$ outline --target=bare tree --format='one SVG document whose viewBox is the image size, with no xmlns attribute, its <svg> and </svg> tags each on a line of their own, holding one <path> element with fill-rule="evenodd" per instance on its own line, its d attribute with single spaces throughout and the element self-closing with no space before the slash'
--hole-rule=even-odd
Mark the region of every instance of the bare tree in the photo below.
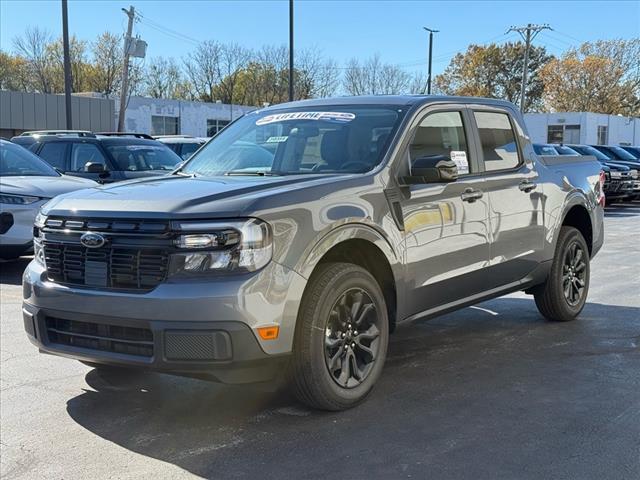
<svg viewBox="0 0 640 480">
<path fill-rule="evenodd" d="M 221 60 L 222 49 L 222 45 L 215 41 L 210 40 L 204 42 L 199 45 L 194 52 L 190 53 L 184 61 L 185 70 L 188 78 L 196 93 L 201 100 L 208 101 L 214 101 L 214 89 L 219 81 L 220 69 L 219 64 Z"/>
<path fill-rule="evenodd" d="M 337 89 L 339 84 L 339 72 L 335 61 L 329 59 L 325 59 L 320 51 L 316 48 L 312 48 L 307 50 L 303 50 L 297 57 L 295 67 L 295 90 L 296 98 L 300 99 L 311 98 L 321 98 L 333 95 Z"/>
<path fill-rule="evenodd" d="M 232 104 L 235 98 L 234 94 L 242 71 L 246 68 L 249 63 L 251 56 L 251 52 L 245 48 L 235 43 L 222 45 L 218 65 L 218 82 L 217 89 L 220 94 L 220 99 L 225 103 Z"/>
<path fill-rule="evenodd" d="M 52 41 L 52 36 L 48 31 L 35 27 L 28 27 L 23 35 L 14 38 L 13 42 L 16 52 L 26 60 L 29 64 L 29 69 L 34 79 L 35 87 L 36 91 L 44 93 L 52 93 L 52 72 L 48 50 L 48 46 Z"/>
<path fill-rule="evenodd" d="M 382 62 L 378 53 L 361 63 L 355 57 L 348 62 L 343 81 L 343 87 L 349 94 L 354 95 L 397 94 L 406 92 L 409 88 L 411 81 L 410 74 L 391 64 L 386 64 Z"/>
<path fill-rule="evenodd" d="M 156 57 L 150 61 L 146 68 L 144 79 L 144 91 L 146 95 L 155 98 L 175 98 L 178 88 L 182 81 L 182 75 L 178 66 L 173 58 Z"/>
<path fill-rule="evenodd" d="M 93 55 L 88 82 L 90 89 L 108 96 L 118 92 L 122 74 L 122 38 L 109 32 L 104 32 L 91 44 L 92 57 Z"/>
</svg>

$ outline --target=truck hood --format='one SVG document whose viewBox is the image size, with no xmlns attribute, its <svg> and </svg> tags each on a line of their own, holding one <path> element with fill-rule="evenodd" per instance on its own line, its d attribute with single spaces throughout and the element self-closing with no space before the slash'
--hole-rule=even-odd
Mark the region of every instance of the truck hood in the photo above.
<svg viewBox="0 0 640 480">
<path fill-rule="evenodd" d="M 341 175 L 304 175 L 273 177 L 183 177 L 175 175 L 116 183 L 89 190 L 75 192 L 60 196 L 46 206 L 45 213 L 51 215 L 98 216 L 131 217 L 137 214 L 143 214 L 150 218 L 189 217 L 227 218 L 241 215 L 259 199 L 306 187 L 313 184 L 325 184 L 336 181 Z"/>
<path fill-rule="evenodd" d="M 58 195 L 73 191 L 99 186 L 96 182 L 87 179 L 63 175 L 61 176 L 8 176 L 0 177 L 0 191 L 10 194 L 37 196 L 43 198 L 52 198 Z"/>
</svg>

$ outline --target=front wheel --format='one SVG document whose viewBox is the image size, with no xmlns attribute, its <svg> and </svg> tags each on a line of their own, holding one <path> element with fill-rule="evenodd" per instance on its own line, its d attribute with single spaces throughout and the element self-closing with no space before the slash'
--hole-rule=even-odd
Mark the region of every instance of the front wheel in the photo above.
<svg viewBox="0 0 640 480">
<path fill-rule="evenodd" d="M 381 374 L 386 357 L 389 332 L 388 314 L 383 294 L 375 278 L 366 270 L 358 266 L 345 263 L 330 263 L 319 267 L 313 276 L 303 299 L 296 331 L 292 363 L 293 389 L 298 399 L 311 407 L 324 410 L 337 411 L 353 407 L 366 398 Z"/>
<path fill-rule="evenodd" d="M 539 286 L 534 293 L 535 302 L 541 314 L 551 321 L 571 321 L 577 317 L 585 305 L 588 293 L 590 276 L 590 260 L 588 248 L 585 240 L 581 233 L 573 227 L 563 226 L 560 231 L 551 270 L 545 283 Z"/>
</svg>

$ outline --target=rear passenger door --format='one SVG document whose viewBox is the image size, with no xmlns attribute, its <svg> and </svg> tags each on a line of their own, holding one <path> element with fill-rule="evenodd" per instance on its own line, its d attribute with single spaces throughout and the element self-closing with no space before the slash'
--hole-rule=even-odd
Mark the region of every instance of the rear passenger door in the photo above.
<svg viewBox="0 0 640 480">
<path fill-rule="evenodd" d="M 488 197 L 490 236 L 490 257 L 488 273 L 488 288 L 495 288 L 519 281 L 532 272 L 540 264 L 544 237 L 542 185 L 529 152 L 525 153 L 522 148 L 526 143 L 523 132 L 510 110 L 482 105 L 472 107 L 471 116 L 475 125 L 474 132 L 477 136 L 476 143 L 479 148 L 479 156 L 484 173 L 484 189 Z"/>
<path fill-rule="evenodd" d="M 477 154 L 470 131 L 470 119 L 464 105 L 431 107 L 419 117 L 409 133 L 412 138 L 408 151 L 403 155 L 409 162 L 423 156 L 443 156 L 455 159 L 459 167 L 459 176 L 456 182 L 411 185 L 402 205 L 404 226 L 406 276 L 409 293 L 407 310 L 413 315 L 447 305 L 481 292 L 486 287 L 486 267 L 489 260 L 488 202 L 484 192 L 484 180 L 478 169 Z"/>
</svg>

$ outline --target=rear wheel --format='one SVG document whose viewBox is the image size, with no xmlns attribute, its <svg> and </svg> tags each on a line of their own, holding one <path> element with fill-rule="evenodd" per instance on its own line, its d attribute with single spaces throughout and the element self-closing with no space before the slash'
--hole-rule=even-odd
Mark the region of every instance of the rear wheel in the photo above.
<svg viewBox="0 0 640 480">
<path fill-rule="evenodd" d="M 371 274 L 359 266 L 343 263 L 329 263 L 320 267 L 313 277 L 303 300 L 296 331 L 292 369 L 294 393 L 300 401 L 314 408 L 336 411 L 353 407 L 366 398 L 379 378 L 386 358 L 389 330 L 387 309 L 380 286 Z"/>
<path fill-rule="evenodd" d="M 555 254 L 550 273 L 545 283 L 537 288 L 534 294 L 536 304 L 541 314 L 550 320 L 559 321 L 571 321 L 577 317 L 585 305 L 588 293 L 590 276 L 590 261 L 588 248 L 585 240 L 581 233 L 573 227 L 563 226 L 558 237 Z"/>
</svg>

